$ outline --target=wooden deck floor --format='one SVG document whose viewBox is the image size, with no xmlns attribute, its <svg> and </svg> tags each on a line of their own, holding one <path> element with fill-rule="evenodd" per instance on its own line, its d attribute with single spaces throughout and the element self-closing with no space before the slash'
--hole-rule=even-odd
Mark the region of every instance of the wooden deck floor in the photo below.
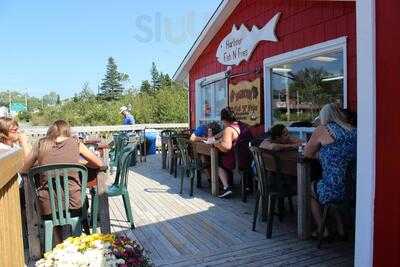
<svg viewBox="0 0 400 267">
<path fill-rule="evenodd" d="M 178 195 L 178 180 L 168 174 L 166 170 L 162 170 L 160 156 L 149 156 L 146 163 L 140 163 L 132 169 L 129 179 L 129 188 L 136 229 L 131 231 L 127 223 L 121 198 L 111 198 L 110 205 L 111 226 L 114 233 L 124 234 L 138 241 L 145 249 L 156 266 L 291 266 L 353 266 L 353 249 L 350 243 L 339 243 L 325 244 L 322 249 L 317 249 L 314 241 L 297 241 L 296 236 L 296 229 L 295 216 L 286 217 L 283 223 L 275 222 L 272 239 L 266 240 L 265 235 L 265 225 L 259 221 L 256 232 L 251 231 L 252 212 L 255 200 L 251 199 L 246 203 L 242 203 L 238 197 L 227 200 L 212 197 L 207 188 L 197 189 L 193 197 L 189 197 L 187 187 L 182 196 Z M 203 185 L 207 186 L 207 181 L 203 178 Z"/>
</svg>

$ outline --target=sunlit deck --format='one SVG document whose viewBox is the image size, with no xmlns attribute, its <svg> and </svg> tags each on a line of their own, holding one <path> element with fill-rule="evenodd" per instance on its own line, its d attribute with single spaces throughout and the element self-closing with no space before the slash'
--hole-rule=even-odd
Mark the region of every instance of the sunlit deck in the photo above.
<svg viewBox="0 0 400 267">
<path fill-rule="evenodd" d="M 131 170 L 128 187 L 130 194 L 136 229 L 131 231 L 125 217 L 122 198 L 110 198 L 110 212 L 112 233 L 122 233 L 138 241 L 145 249 L 156 266 L 262 266 L 277 265 L 286 266 L 290 265 L 303 266 L 353 266 L 353 248 L 350 242 L 344 243 L 336 242 L 329 244 L 325 243 L 322 249 L 317 249 L 315 241 L 298 241 L 296 234 L 296 223 L 294 214 L 286 216 L 283 223 L 275 220 L 272 239 L 265 239 L 265 223 L 258 222 L 257 232 L 251 231 L 252 214 L 254 205 L 254 201 L 251 197 L 247 203 L 242 203 L 239 198 L 235 198 L 227 200 L 212 197 L 207 186 L 207 179 L 203 179 L 203 188 L 195 190 L 194 197 L 189 197 L 187 188 L 181 197 L 178 193 L 178 181 L 165 170 L 161 170 L 161 159 L 159 155 L 147 157 L 147 162 L 140 163 Z"/>
</svg>

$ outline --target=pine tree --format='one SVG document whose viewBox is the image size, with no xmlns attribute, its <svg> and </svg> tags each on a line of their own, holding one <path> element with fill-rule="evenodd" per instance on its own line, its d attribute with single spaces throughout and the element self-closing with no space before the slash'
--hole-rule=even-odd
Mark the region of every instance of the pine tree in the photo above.
<svg viewBox="0 0 400 267">
<path fill-rule="evenodd" d="M 122 95 L 123 91 L 123 87 L 121 81 L 123 80 L 124 76 L 124 75 L 118 72 L 118 68 L 113 58 L 111 56 L 108 60 L 108 63 L 106 69 L 106 73 L 105 78 L 104 78 L 100 87 L 100 95 L 103 99 L 107 100 L 111 100 L 119 98 Z"/>
<path fill-rule="evenodd" d="M 162 73 L 160 74 L 161 80 L 160 78 L 161 82 L 161 87 L 171 87 L 172 83 L 172 81 L 168 74 L 164 74 Z"/>
<path fill-rule="evenodd" d="M 143 80 L 140 88 L 140 92 L 146 94 L 153 94 L 152 87 L 149 81 L 148 80 L 144 80 L 144 82 Z"/>
<path fill-rule="evenodd" d="M 161 76 L 157 68 L 155 63 L 153 61 L 152 63 L 151 72 L 151 77 L 152 83 L 151 85 L 154 92 L 160 89 L 162 85 L 161 82 Z"/>
</svg>

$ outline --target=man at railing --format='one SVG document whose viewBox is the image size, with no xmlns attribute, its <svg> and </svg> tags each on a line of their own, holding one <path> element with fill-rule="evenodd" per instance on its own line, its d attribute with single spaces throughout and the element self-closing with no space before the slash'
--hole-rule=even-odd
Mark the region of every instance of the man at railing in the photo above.
<svg viewBox="0 0 400 267">
<path fill-rule="evenodd" d="M 124 125 L 133 125 L 135 124 L 135 120 L 133 116 L 130 112 L 130 111 L 127 106 L 123 106 L 120 108 L 120 112 L 123 116 L 124 117 L 123 122 Z"/>
</svg>

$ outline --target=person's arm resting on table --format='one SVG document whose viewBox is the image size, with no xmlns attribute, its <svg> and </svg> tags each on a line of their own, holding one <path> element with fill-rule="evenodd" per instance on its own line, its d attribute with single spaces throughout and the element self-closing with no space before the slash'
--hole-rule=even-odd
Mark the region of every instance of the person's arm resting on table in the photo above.
<svg viewBox="0 0 400 267">
<path fill-rule="evenodd" d="M 200 126 L 198 127 L 197 127 L 190 137 L 190 141 L 195 142 L 205 141 L 208 139 L 204 136 L 207 136 L 207 131 L 204 127 Z"/>
<path fill-rule="evenodd" d="M 196 133 L 193 133 L 190 137 L 190 141 L 195 142 L 204 141 L 208 139 L 204 137 L 199 137 L 194 134 Z"/>
<path fill-rule="evenodd" d="M 318 153 L 321 147 L 321 136 L 325 130 L 323 126 L 320 126 L 316 128 L 306 146 L 305 145 L 304 156 L 307 158 L 316 158 L 318 157 Z"/>
<path fill-rule="evenodd" d="M 85 162 L 81 162 L 83 163 L 89 167 L 95 169 L 97 169 L 103 166 L 103 162 L 93 153 L 82 143 L 80 143 L 79 146 L 79 152 L 82 157 L 87 161 Z"/>
<path fill-rule="evenodd" d="M 268 150 L 275 151 L 279 151 L 293 149 L 298 147 L 300 145 L 296 143 L 286 144 L 273 143 L 266 139 L 261 143 L 259 147 Z"/>
</svg>

